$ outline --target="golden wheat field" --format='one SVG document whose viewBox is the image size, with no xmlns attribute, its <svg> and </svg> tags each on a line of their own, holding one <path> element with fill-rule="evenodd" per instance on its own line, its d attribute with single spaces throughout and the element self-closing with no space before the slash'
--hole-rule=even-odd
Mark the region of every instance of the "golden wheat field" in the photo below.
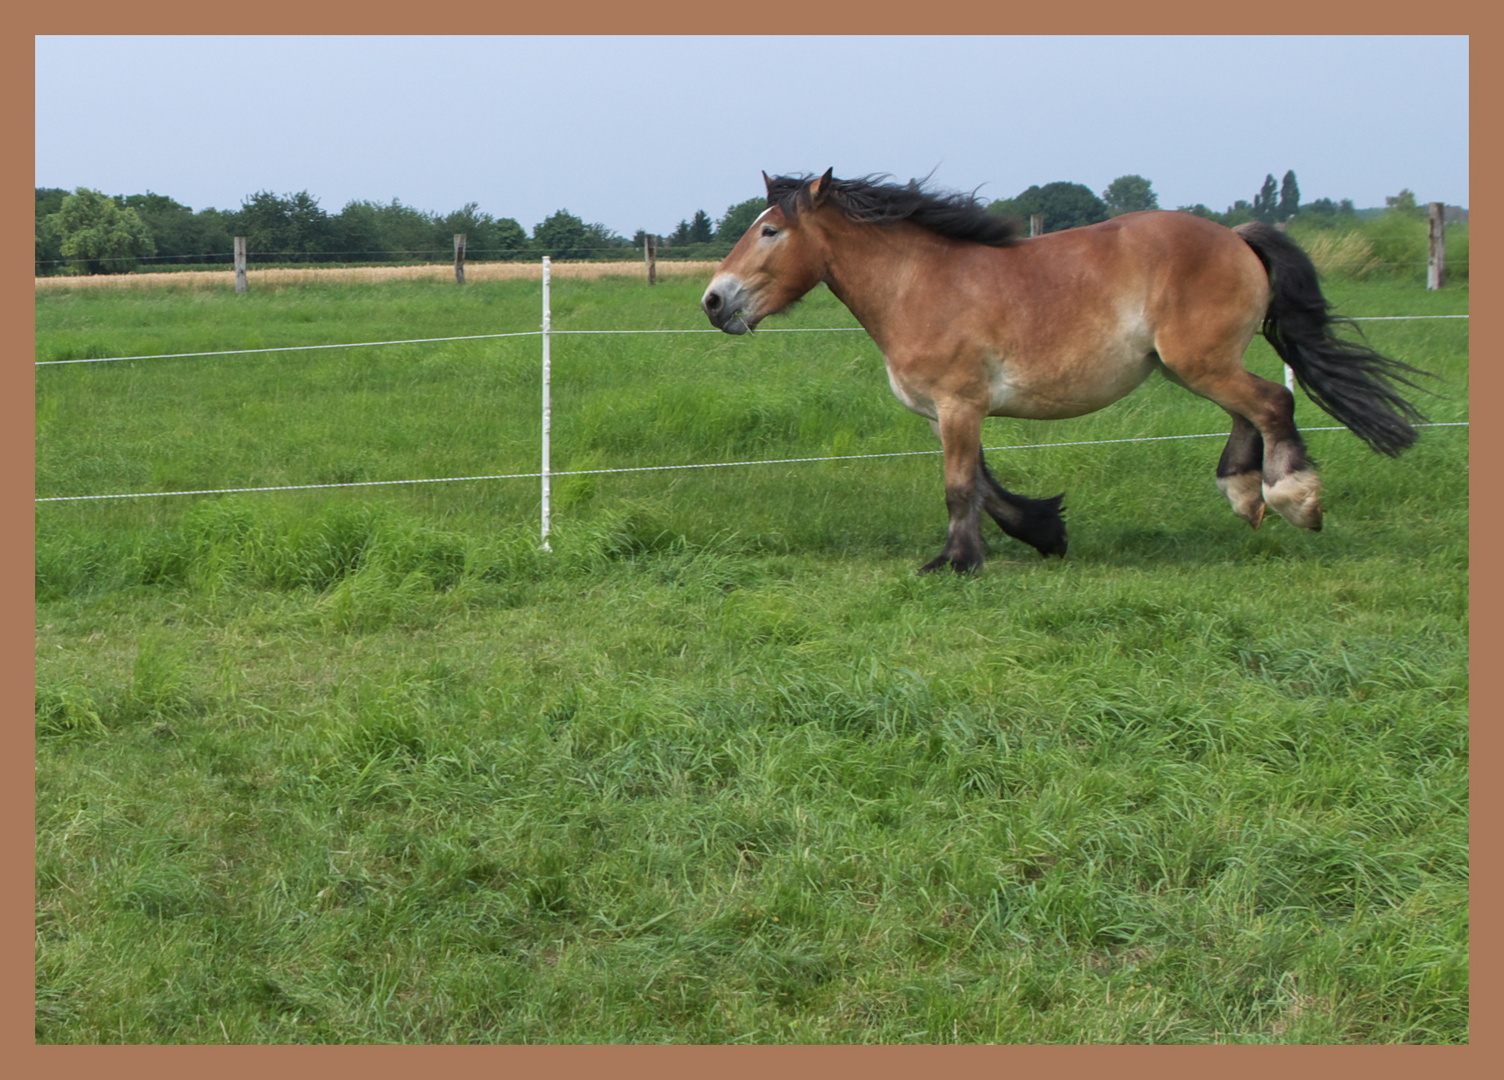
<svg viewBox="0 0 1504 1080">
<path fill-rule="evenodd" d="M 450 279 L 454 272 L 452 264 L 404 266 L 267 268 L 250 270 L 247 277 L 252 286 L 258 281 L 276 286 L 315 281 L 327 282 L 343 280 L 353 282 L 434 278 Z M 107 275 L 36 277 L 36 287 L 101 287 L 124 288 L 163 286 L 212 287 L 234 284 L 234 270 L 211 270 Z M 558 262 L 551 264 L 551 277 L 591 279 L 609 276 L 646 276 L 642 261 L 587 263 Z M 465 270 L 466 281 L 541 279 L 541 265 L 537 262 L 467 263 Z M 717 264 L 711 261 L 660 261 L 657 265 L 658 275 L 708 275 Z"/>
</svg>

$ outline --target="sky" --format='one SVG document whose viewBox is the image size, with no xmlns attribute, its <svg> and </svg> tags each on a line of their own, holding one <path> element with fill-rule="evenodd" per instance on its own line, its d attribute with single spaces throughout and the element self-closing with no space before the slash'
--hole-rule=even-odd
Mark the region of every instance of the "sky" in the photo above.
<svg viewBox="0 0 1504 1080">
<path fill-rule="evenodd" d="M 1295 171 L 1303 202 L 1325 197 L 1370 208 L 1408 187 L 1420 201 L 1468 206 L 1468 41 L 1466 37 L 330 37 L 57 36 L 36 38 L 36 186 L 168 196 L 194 209 L 236 209 L 255 192 L 308 192 L 331 215 L 353 200 L 392 201 L 443 215 L 475 202 L 481 211 L 531 229 L 561 208 L 629 238 L 639 230 L 664 234 L 701 209 L 717 220 L 732 205 L 763 194 L 762 173 L 929 178 L 932 186 L 999 200 L 1056 180 L 1082 183 L 1099 193 L 1119 175 L 1147 177 L 1164 208 L 1200 203 L 1219 211 L 1256 195 L 1266 175 Z"/>
</svg>

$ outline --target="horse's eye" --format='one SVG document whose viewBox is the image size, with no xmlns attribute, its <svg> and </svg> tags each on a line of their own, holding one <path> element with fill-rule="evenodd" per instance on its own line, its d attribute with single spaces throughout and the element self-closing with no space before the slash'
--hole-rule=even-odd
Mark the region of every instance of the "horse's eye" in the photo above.
<svg viewBox="0 0 1504 1080">
<path fill-rule="evenodd" d="M 778 235 L 778 230 L 774 227 L 768 225 L 762 226 L 761 234 L 763 237 L 768 238 Z"/>
</svg>

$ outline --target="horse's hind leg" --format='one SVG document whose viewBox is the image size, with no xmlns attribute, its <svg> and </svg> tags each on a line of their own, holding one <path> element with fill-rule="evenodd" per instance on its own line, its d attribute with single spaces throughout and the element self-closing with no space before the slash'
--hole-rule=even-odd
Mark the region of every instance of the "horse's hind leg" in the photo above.
<svg viewBox="0 0 1504 1080">
<path fill-rule="evenodd" d="M 1263 515 L 1254 495 L 1294 525 L 1319 532 L 1323 524 L 1319 479 L 1294 422 L 1294 397 L 1287 388 L 1249 373 L 1239 365 L 1235 373 L 1214 381 L 1181 379 L 1190 389 L 1216 402 L 1234 417 L 1234 426 L 1217 472 L 1218 484 L 1239 514 L 1256 526 Z M 1255 488 L 1255 468 L 1259 479 Z"/>
<path fill-rule="evenodd" d="M 1255 530 L 1261 525 L 1266 505 L 1262 494 L 1263 441 L 1259 431 L 1244 417 L 1236 413 L 1231 413 L 1233 428 L 1217 467 L 1217 485 L 1229 500 L 1236 514 L 1246 520 Z"/>
<path fill-rule="evenodd" d="M 1286 387 L 1276 386 L 1286 403 L 1287 419 L 1263 433 L 1265 446 L 1262 494 L 1266 503 L 1288 521 L 1297 526 L 1315 531 L 1321 531 L 1323 520 L 1323 509 L 1320 499 L 1320 481 L 1293 420 L 1293 395 Z"/>
</svg>

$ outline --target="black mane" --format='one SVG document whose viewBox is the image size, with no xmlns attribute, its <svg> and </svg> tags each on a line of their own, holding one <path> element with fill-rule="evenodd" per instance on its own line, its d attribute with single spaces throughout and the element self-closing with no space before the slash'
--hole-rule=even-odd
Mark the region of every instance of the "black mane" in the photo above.
<svg viewBox="0 0 1504 1080">
<path fill-rule="evenodd" d="M 1022 238 L 1019 223 L 1014 219 L 991 214 L 972 194 L 928 192 L 917 181 L 904 184 L 884 182 L 885 176 L 871 176 L 851 180 L 832 179 L 829 183 L 829 196 L 851 221 L 883 225 L 906 220 L 946 237 L 998 247 L 1010 246 Z M 799 177 L 776 177 L 768 180 L 768 205 L 778 204 L 788 215 L 796 213 L 799 196 L 815 178 L 811 174 Z"/>
</svg>

